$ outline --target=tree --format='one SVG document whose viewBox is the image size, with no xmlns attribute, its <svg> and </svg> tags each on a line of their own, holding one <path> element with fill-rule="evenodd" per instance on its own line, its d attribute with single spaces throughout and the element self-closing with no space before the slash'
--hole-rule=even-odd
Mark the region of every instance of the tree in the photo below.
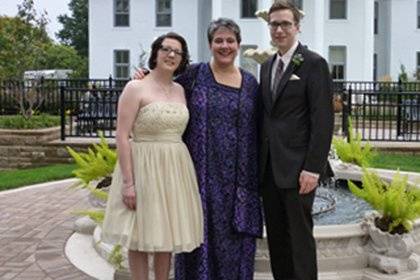
<svg viewBox="0 0 420 280">
<path fill-rule="evenodd" d="M 21 79 L 25 70 L 53 69 L 62 68 L 71 69 L 75 72 L 72 76 L 76 78 L 88 76 L 88 65 L 86 57 L 79 56 L 73 47 L 56 44 L 49 38 L 45 28 L 48 21 L 46 13 L 37 14 L 34 8 L 33 0 L 22 0 L 22 3 L 18 7 L 18 13 L 16 17 L 0 17 L 0 79 Z"/>
<path fill-rule="evenodd" d="M 87 58 L 78 55 L 76 51 L 73 47 L 59 44 L 47 44 L 44 49 L 44 54 L 41 61 L 39 61 L 39 67 L 43 69 L 71 69 L 74 71 L 70 76 L 73 78 L 84 78 L 88 77 L 88 67 Z"/>
<path fill-rule="evenodd" d="M 84 57 L 88 58 L 88 0 L 71 0 L 69 4 L 69 8 L 71 12 L 71 16 L 63 15 L 58 16 L 58 21 L 63 25 L 63 29 L 58 32 L 57 35 L 61 42 L 67 45 L 73 46 L 76 50 L 78 54 Z"/>
<path fill-rule="evenodd" d="M 33 69 L 37 63 L 37 60 L 42 56 L 44 45 L 52 42 L 47 35 L 45 38 L 43 31 L 38 27 L 32 25 L 19 17 L 0 17 L 0 42 L 2 47 L 0 49 L 0 78 L 17 79 L 22 78 L 23 72 L 29 69 Z"/>
<path fill-rule="evenodd" d="M 49 20 L 47 16 L 47 12 L 45 10 L 42 12 L 40 16 L 38 16 L 36 11 L 34 7 L 34 1 L 32 0 L 22 0 L 22 4 L 18 5 L 18 12 L 17 17 L 18 17 L 23 20 L 26 24 L 31 25 L 37 28 L 38 30 L 38 35 L 42 36 L 44 40 L 48 40 L 48 36 L 46 30 L 46 25 L 48 24 Z"/>
</svg>

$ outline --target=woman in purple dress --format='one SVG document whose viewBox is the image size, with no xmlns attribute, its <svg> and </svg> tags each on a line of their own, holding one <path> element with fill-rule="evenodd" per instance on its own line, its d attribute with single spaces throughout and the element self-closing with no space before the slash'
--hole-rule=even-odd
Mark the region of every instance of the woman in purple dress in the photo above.
<svg viewBox="0 0 420 280">
<path fill-rule="evenodd" d="M 191 65 L 177 80 L 185 89 L 190 118 L 184 137 L 184 141 L 188 147 L 195 166 L 203 208 L 204 222 L 204 243 L 192 252 L 176 255 L 175 278 L 179 280 L 253 280 L 256 237 L 262 236 L 262 222 L 261 205 L 257 187 L 257 113 L 258 83 L 251 74 L 235 66 L 234 61 L 237 56 L 241 39 L 239 26 L 233 20 L 222 18 L 210 23 L 208 30 L 208 39 L 212 57 L 211 62 Z M 144 75 L 140 69 L 134 76 L 141 79 Z"/>
<path fill-rule="evenodd" d="M 261 207 L 257 189 L 257 106 L 258 84 L 255 78 L 249 73 L 235 66 L 234 61 L 237 56 L 241 39 L 239 27 L 233 20 L 221 18 L 210 23 L 208 30 L 208 39 L 212 57 L 211 62 L 192 65 L 186 72 L 177 78 L 177 82 L 185 87 L 190 119 L 184 138 L 193 159 L 198 179 L 204 214 L 204 244 L 193 252 L 176 255 L 176 280 L 246 280 L 253 279 L 256 244 L 256 237 L 260 237 L 262 233 Z"/>
</svg>

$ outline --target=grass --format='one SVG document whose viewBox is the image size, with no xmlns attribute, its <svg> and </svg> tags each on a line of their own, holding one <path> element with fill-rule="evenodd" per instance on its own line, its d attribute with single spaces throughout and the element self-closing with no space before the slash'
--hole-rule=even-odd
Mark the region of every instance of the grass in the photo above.
<svg viewBox="0 0 420 280">
<path fill-rule="evenodd" d="M 0 171 L 0 191 L 5 190 L 12 189 L 24 186 L 45 182 L 57 180 L 74 177 L 72 171 L 76 168 L 76 164 L 57 164 L 48 166 L 28 169 L 14 170 Z"/>
<path fill-rule="evenodd" d="M 395 169 L 393 170 L 399 169 L 402 171 L 407 171 L 420 172 L 420 156 L 418 155 L 393 154 L 389 153 L 379 153 L 371 160 L 371 167 L 377 168 L 388 169 Z"/>
</svg>

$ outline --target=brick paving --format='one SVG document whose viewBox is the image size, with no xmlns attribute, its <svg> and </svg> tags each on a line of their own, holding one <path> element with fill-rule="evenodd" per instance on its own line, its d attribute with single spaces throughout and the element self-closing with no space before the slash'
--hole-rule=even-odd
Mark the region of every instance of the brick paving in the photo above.
<svg viewBox="0 0 420 280">
<path fill-rule="evenodd" d="M 88 201 L 87 190 L 78 190 L 68 188 L 73 183 L 65 182 L 57 182 L 52 185 L 26 189 L 21 191 L 5 193 L 0 192 L 0 280 L 7 280 L 11 279 L 16 280 L 81 280 L 94 279 L 76 268 L 69 261 L 65 255 L 64 249 L 67 240 L 73 232 L 73 224 L 76 218 L 70 213 L 74 210 L 90 208 Z"/>
</svg>

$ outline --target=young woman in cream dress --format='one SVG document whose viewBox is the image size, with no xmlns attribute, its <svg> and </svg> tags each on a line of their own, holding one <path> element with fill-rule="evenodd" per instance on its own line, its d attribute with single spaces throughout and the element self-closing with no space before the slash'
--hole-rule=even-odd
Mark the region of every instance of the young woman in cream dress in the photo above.
<svg viewBox="0 0 420 280">
<path fill-rule="evenodd" d="M 183 87 L 173 81 L 173 76 L 183 72 L 188 65 L 189 55 L 185 40 L 177 33 L 168 33 L 157 38 L 153 43 L 149 65 L 151 72 L 145 79 L 130 81 L 125 87 L 119 99 L 117 125 L 117 140 L 118 163 L 114 172 L 103 225 L 102 238 L 105 242 L 120 244 L 128 249 L 129 264 L 132 278 L 138 280 L 148 279 L 148 255 L 153 252 L 155 279 L 169 279 L 171 253 L 189 252 L 198 247 L 203 241 L 203 215 L 194 167 L 188 150 L 181 138 L 189 119 Z"/>
</svg>

